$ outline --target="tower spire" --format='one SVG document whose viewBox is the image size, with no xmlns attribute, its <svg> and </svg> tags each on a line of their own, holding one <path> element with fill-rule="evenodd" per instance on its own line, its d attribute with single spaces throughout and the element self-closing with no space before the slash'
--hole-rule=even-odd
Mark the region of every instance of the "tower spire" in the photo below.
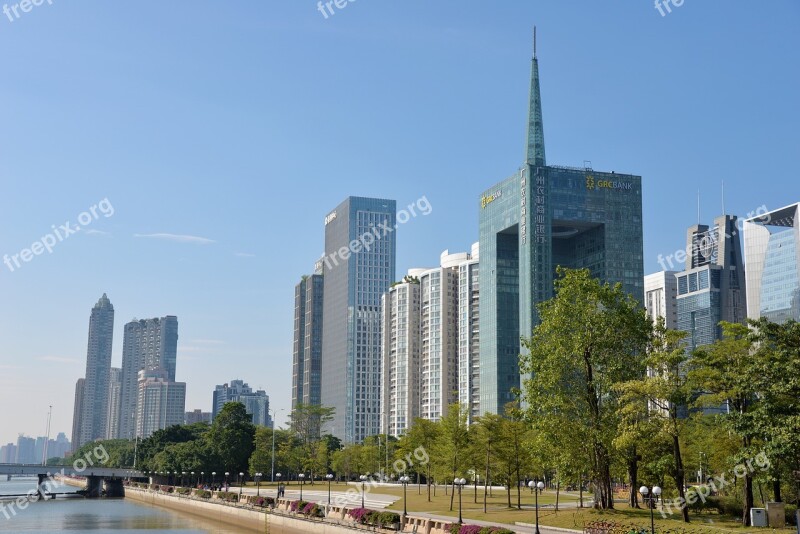
<svg viewBox="0 0 800 534">
<path fill-rule="evenodd" d="M 529 103 L 529 111 L 526 156 L 526 163 L 535 166 L 542 166 L 546 165 L 540 89 L 539 80 L 536 35 L 536 28 L 534 25 L 534 42 L 531 75 L 531 81 Z"/>
</svg>

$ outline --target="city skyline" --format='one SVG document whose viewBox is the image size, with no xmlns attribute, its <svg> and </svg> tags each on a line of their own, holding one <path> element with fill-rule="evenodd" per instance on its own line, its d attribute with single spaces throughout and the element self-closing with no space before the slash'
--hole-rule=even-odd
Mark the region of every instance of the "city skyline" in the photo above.
<svg viewBox="0 0 800 534">
<path fill-rule="evenodd" d="M 15 442 L 18 434 L 43 435 L 49 406 L 53 405 L 52 435 L 70 432 L 76 383 L 86 367 L 86 312 L 104 291 L 116 306 L 115 339 L 122 340 L 124 322 L 146 311 L 168 311 L 182 319 L 177 350 L 180 380 L 187 383 L 186 407 L 210 410 L 208 393 L 221 376 L 247 376 L 254 388 L 266 390 L 283 426 L 291 401 L 293 288 L 324 250 L 322 226 L 329 209 L 348 195 L 397 199 L 398 209 L 425 195 L 435 209 L 398 230 L 396 279 L 410 267 L 434 264 L 442 249 L 467 250 L 478 238 L 479 195 L 518 166 L 526 125 L 519 112 L 527 100 L 532 25 L 537 24 L 548 161 L 581 167 L 589 159 L 594 167 L 642 175 L 645 274 L 663 270 L 657 260 L 682 249 L 686 228 L 698 220 L 698 189 L 703 222 L 724 211 L 742 219 L 762 205 L 771 211 L 798 201 L 799 191 L 788 170 L 797 145 L 798 106 L 789 105 L 800 74 L 791 67 L 800 39 L 793 29 L 800 7 L 792 1 L 763 6 L 726 5 L 724 16 L 712 5 L 689 3 L 663 17 L 651 6 L 587 5 L 578 11 L 561 5 L 499 5 L 490 10 L 470 10 L 454 2 L 433 5 L 413 1 L 399 5 L 356 4 L 328 19 L 303 2 L 221 11 L 201 4 L 191 11 L 164 5 L 157 17 L 129 6 L 44 5 L 2 29 L 0 46 L 19 51 L 5 59 L 6 75 L 38 90 L 0 89 L 7 106 L 0 107 L 0 133 L 6 156 L 0 175 L 6 190 L 0 201 L 0 255 L 14 256 L 66 221 L 80 222 L 83 229 L 12 271 L 0 263 L 0 289 L 7 304 L 0 312 L 0 400 L 10 407 L 23 395 L 29 400 L 5 416 L 0 443 Z M 207 43 L 188 36 L 186 28 L 221 36 Z M 110 365 L 121 367 L 122 343 L 115 344 Z M 747 129 L 741 127 L 742 106 L 749 106 Z"/>
</svg>

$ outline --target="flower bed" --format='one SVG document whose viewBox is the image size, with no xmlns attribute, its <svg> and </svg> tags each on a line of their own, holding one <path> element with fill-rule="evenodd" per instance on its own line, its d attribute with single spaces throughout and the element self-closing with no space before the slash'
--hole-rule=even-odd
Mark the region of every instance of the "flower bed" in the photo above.
<svg viewBox="0 0 800 534">
<path fill-rule="evenodd" d="M 292 501 L 289 508 L 290 512 L 297 512 L 302 509 L 308 504 L 307 501 L 297 500 L 296 501 Z"/>
<path fill-rule="evenodd" d="M 230 502 L 234 503 L 238 502 L 238 494 L 233 492 L 228 492 L 218 491 L 217 494 L 217 498 L 226 502 Z"/>
<path fill-rule="evenodd" d="M 212 495 L 212 492 L 207 490 L 197 489 L 198 490 L 194 490 L 194 495 L 200 498 L 205 499 L 210 499 Z"/>
<path fill-rule="evenodd" d="M 514 534 L 514 532 L 508 529 L 502 527 L 490 526 L 489 527 L 477 525 L 455 524 L 449 524 L 445 526 L 445 530 L 451 534 Z"/>
<path fill-rule="evenodd" d="M 377 527 L 392 527 L 392 526 L 400 523 L 400 518 L 399 514 L 393 512 L 372 510 L 364 508 L 356 508 L 351 510 L 347 513 L 355 522 L 362 524 Z"/>
<path fill-rule="evenodd" d="M 187 487 L 180 487 L 176 489 L 176 493 L 186 496 L 190 495 L 192 493 L 192 489 Z"/>
<path fill-rule="evenodd" d="M 275 507 L 275 499 L 271 497 L 249 496 L 248 498 L 248 502 L 256 506 L 264 508 L 265 507 Z"/>
<path fill-rule="evenodd" d="M 167 493 L 173 493 L 174 491 L 174 486 L 162 485 L 160 487 L 160 491 Z"/>
<path fill-rule="evenodd" d="M 312 518 L 320 518 L 324 517 L 324 508 L 320 507 L 317 503 L 309 502 L 298 512 L 307 517 Z"/>
</svg>

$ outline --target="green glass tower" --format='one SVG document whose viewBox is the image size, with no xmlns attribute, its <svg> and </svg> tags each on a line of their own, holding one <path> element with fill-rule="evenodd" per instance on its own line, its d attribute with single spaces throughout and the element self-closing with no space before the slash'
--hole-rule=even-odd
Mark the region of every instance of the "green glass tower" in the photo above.
<svg viewBox="0 0 800 534">
<path fill-rule="evenodd" d="M 589 269 L 593 275 L 605 281 L 622 284 L 624 289 L 641 302 L 643 295 L 643 262 L 641 176 L 596 171 L 586 162 L 583 167 L 552 166 L 546 164 L 538 61 L 534 37 L 525 163 L 513 175 L 484 192 L 480 198 L 479 213 L 481 264 L 480 269 L 480 412 L 502 413 L 506 403 L 516 400 L 511 390 L 521 386 L 519 367 L 520 336 L 529 336 L 538 319 L 535 305 L 553 297 L 553 282 L 557 266 Z"/>
</svg>

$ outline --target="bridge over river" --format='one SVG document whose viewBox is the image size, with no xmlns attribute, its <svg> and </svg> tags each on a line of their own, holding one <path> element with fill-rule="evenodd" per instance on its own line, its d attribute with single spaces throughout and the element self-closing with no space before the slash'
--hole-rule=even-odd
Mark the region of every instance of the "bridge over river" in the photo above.
<svg viewBox="0 0 800 534">
<path fill-rule="evenodd" d="M 87 484 L 82 494 L 89 498 L 97 498 L 101 496 L 104 485 L 106 496 L 115 497 L 124 497 L 124 491 L 122 481 L 127 478 L 147 478 L 141 471 L 129 469 L 109 468 L 90 465 L 81 459 L 70 465 L 49 466 L 16 464 L 0 464 L 0 476 L 15 477 L 23 476 L 38 477 L 38 493 L 44 497 L 46 493 L 42 486 L 47 480 L 52 479 L 56 476 L 76 476 L 85 477 Z"/>
</svg>

